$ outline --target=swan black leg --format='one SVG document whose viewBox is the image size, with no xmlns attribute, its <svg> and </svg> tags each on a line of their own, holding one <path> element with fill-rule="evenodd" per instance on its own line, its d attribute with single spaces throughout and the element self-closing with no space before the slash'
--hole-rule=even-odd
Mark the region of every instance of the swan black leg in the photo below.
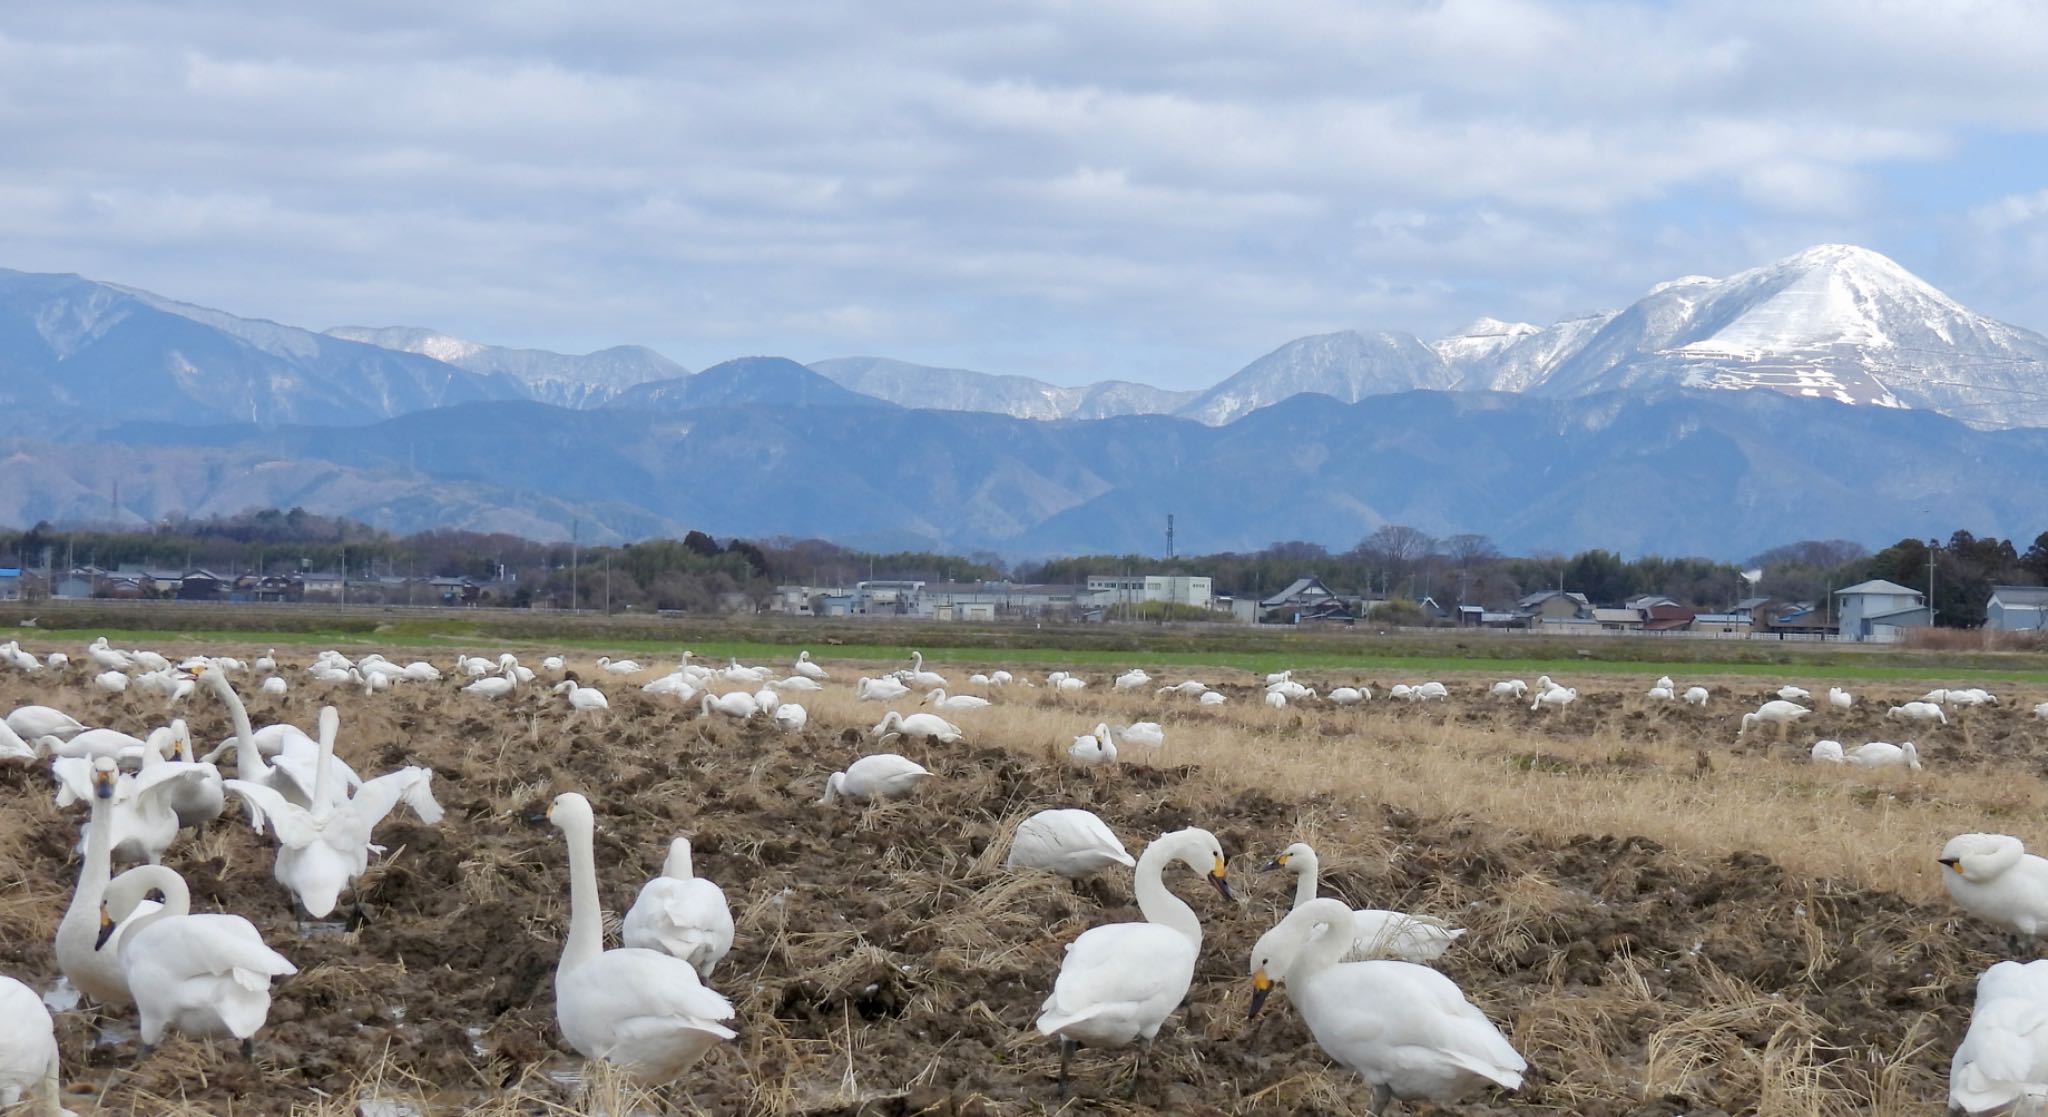
<svg viewBox="0 0 2048 1117">
<path fill-rule="evenodd" d="M 240 1047 L 240 1053 L 242 1058 L 246 1061 L 253 1061 L 255 1052 L 253 1038 L 253 1036 L 244 1038 L 241 1042 Z"/>
<path fill-rule="evenodd" d="M 1391 1086 L 1384 1084 L 1379 1084 L 1374 1086 L 1372 1103 L 1369 1112 L 1377 1117 L 1385 1113 L 1392 1099 Z"/>
<path fill-rule="evenodd" d="M 1063 1037 L 1060 1042 L 1061 1057 L 1058 1084 L 1058 1096 L 1063 1100 L 1069 1096 L 1069 1073 L 1070 1061 L 1077 1044 L 1073 1041 Z"/>
</svg>

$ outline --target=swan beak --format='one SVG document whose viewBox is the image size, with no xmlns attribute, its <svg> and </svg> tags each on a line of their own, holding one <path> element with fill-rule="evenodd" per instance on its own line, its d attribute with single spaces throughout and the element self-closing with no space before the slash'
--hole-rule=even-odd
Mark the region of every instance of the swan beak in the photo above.
<svg viewBox="0 0 2048 1117">
<path fill-rule="evenodd" d="M 1938 863 L 1948 868 L 1961 875 L 1963 871 L 1958 858 L 1940 858 Z"/>
<path fill-rule="evenodd" d="M 1275 857 L 1267 863 L 1261 868 L 1261 872 L 1272 871 L 1285 868 L 1288 862 L 1288 855 L 1283 853 Z"/>
<path fill-rule="evenodd" d="M 96 952 L 104 947 L 115 931 L 117 924 L 109 916 L 104 904 L 100 906 L 99 921 L 99 927 L 94 948 Z"/>
<path fill-rule="evenodd" d="M 1227 881 L 1224 861 L 1219 855 L 1215 860 L 1214 867 L 1208 875 L 1208 879 L 1226 901 L 1236 900 Z"/>
<path fill-rule="evenodd" d="M 1246 1019 L 1254 1017 L 1259 1013 L 1270 994 L 1274 985 L 1262 965 L 1252 976 L 1253 993 Z"/>
<path fill-rule="evenodd" d="M 114 798 L 116 786 L 116 773 L 111 770 L 104 771 L 95 770 L 92 777 L 92 782 L 95 796 L 102 799 L 110 799 Z"/>
</svg>

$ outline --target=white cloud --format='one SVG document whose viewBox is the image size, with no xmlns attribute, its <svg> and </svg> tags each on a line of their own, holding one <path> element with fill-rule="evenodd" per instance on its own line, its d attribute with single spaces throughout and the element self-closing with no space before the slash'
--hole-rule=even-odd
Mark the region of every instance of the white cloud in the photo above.
<svg viewBox="0 0 2048 1117">
<path fill-rule="evenodd" d="M 971 366 L 1209 380 L 1296 332 L 1362 325 L 1444 330 L 1483 312 L 1525 318 L 1615 303 L 1674 273 L 1735 269 L 1821 239 L 1863 239 L 1884 250 L 1886 231 L 1940 222 L 1940 212 L 1887 212 L 1886 168 L 1956 159 L 1961 137 L 1992 133 L 2040 146 L 2048 89 L 2035 75 L 2048 46 L 2048 20 L 2019 0 L 1627 3 L 1518 0 L 1365 3 L 1307 0 L 1277 10 L 1211 0 L 961 5 L 510 3 L 494 5 L 203 6 L 130 2 L 17 11 L 0 37 L 0 203 L 1 266 L 78 270 L 247 313 L 306 323 L 414 321 L 501 343 L 572 347 L 642 341 L 697 366 L 746 350 L 814 357 L 855 349 Z M 1953 221 L 1954 267 L 1919 270 L 1994 291 L 1981 221 Z"/>
</svg>

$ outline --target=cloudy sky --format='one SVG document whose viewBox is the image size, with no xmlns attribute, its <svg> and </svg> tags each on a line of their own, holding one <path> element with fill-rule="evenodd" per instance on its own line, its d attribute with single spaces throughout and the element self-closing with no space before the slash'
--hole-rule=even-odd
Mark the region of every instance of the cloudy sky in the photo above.
<svg viewBox="0 0 2048 1117">
<path fill-rule="evenodd" d="M 1361 326 L 1443 334 L 1482 314 L 1535 321 L 1627 302 L 1656 281 L 1687 273 L 1724 274 L 1827 240 L 1879 249 L 1980 311 L 2048 330 L 2048 10 L 2034 0 L 1713 0 L 1610 4 L 1546 0 L 890 3 L 222 3 L 16 3 L 0 26 L 0 268 L 81 273 L 299 326 L 424 324 L 489 342 L 577 351 L 637 341 L 697 368 L 737 354 L 878 355 L 1078 382 L 1115 375 L 1175 386 L 1205 385 L 1295 335 Z"/>
</svg>

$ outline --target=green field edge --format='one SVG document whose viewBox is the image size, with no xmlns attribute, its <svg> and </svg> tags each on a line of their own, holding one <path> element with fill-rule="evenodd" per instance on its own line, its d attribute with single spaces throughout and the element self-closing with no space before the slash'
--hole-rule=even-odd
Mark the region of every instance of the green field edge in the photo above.
<svg viewBox="0 0 2048 1117">
<path fill-rule="evenodd" d="M 1408 672 L 1418 674 L 1557 675 L 1823 677 L 1851 680 L 1954 679 L 2048 684 L 2048 669 L 1987 667 L 1939 662 L 1940 653 L 1919 653 L 1911 663 L 1853 662 L 1879 658 L 1863 654 L 1838 660 L 1797 659 L 1767 663 L 1714 660 L 1642 660 L 1576 656 L 1568 658 L 1511 658 L 1490 656 L 1346 654 L 1323 651 L 1247 651 L 958 646 L 924 644 L 917 647 L 933 663 L 980 666 L 1209 667 L 1265 673 L 1286 669 Z M 100 635 L 121 646 L 229 643 L 238 646 L 332 647 L 338 649 L 442 648 L 450 650 L 551 649 L 655 655 L 677 659 L 686 648 L 703 660 L 780 660 L 808 648 L 816 659 L 883 663 L 911 659 L 912 644 L 803 641 L 597 639 L 581 635 L 548 640 L 480 633 L 445 633 L 407 624 L 388 631 L 271 631 L 228 629 L 25 629 L 18 634 L 36 644 L 83 644 Z"/>
</svg>

